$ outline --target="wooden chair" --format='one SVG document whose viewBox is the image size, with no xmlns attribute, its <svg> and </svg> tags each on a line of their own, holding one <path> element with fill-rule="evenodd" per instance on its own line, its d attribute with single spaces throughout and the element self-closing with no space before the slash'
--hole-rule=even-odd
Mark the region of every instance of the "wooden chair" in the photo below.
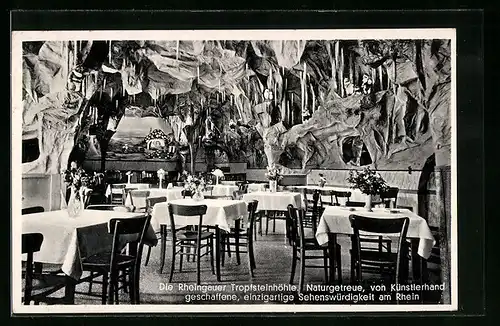
<svg viewBox="0 0 500 326">
<path fill-rule="evenodd" d="M 35 207 L 31 207 L 22 209 L 22 215 L 32 214 L 44 212 L 45 211 L 43 207 L 39 206 L 33 206 Z"/>
<path fill-rule="evenodd" d="M 391 187 L 386 190 L 387 191 L 380 193 L 380 198 L 383 205 L 387 208 L 396 208 L 397 206 L 397 201 L 399 190 L 399 188 L 395 187 Z"/>
<path fill-rule="evenodd" d="M 313 190 L 312 195 L 311 205 L 304 213 L 303 219 L 304 227 L 313 229 L 314 233 L 316 232 L 317 225 L 319 221 L 319 217 L 320 217 L 324 210 L 322 203 L 320 199 L 320 190 Z"/>
<path fill-rule="evenodd" d="M 405 244 L 409 221 L 409 217 L 399 218 L 378 218 L 366 217 L 358 215 L 351 215 L 349 219 L 354 232 L 352 239 L 352 247 L 351 252 L 352 260 L 351 273 L 352 281 L 359 284 L 363 281 L 362 272 L 365 271 L 372 273 L 388 274 L 390 277 L 389 282 L 398 283 L 406 281 L 408 264 L 407 258 L 407 247 Z M 362 238 L 359 231 L 377 234 L 399 234 L 397 253 L 366 250 L 362 249 Z"/>
<path fill-rule="evenodd" d="M 126 185 L 122 185 L 122 184 L 118 185 L 112 184 L 110 185 L 111 189 L 110 199 L 109 204 L 120 205 L 125 205 L 126 197 Z"/>
<path fill-rule="evenodd" d="M 341 269 L 341 246 L 337 244 L 335 246 L 337 261 L 335 262 L 329 262 L 329 256 L 328 249 L 318 244 L 314 235 L 306 235 L 305 232 L 306 229 L 303 222 L 304 210 L 295 208 L 291 204 L 288 207 L 288 217 L 290 220 L 292 251 L 292 266 L 290 280 L 290 284 L 293 284 L 295 273 L 297 260 L 300 261 L 299 288 L 302 292 L 304 287 L 305 269 L 308 268 L 323 268 L 326 282 L 329 280 L 329 265 L 334 263 L 337 270 L 339 282 L 342 276 Z M 323 262 L 323 265 L 306 265 L 307 260 L 317 260 L 322 258 Z M 316 252 L 321 251 L 322 255 L 309 254 L 310 251 Z"/>
<path fill-rule="evenodd" d="M 193 193 L 189 190 L 184 189 L 184 190 L 181 191 L 181 194 L 183 198 L 190 197 L 194 196 L 193 195 Z"/>
<path fill-rule="evenodd" d="M 253 239 L 256 210 L 258 205 L 258 201 L 254 200 L 247 204 L 248 215 L 248 224 L 243 228 L 241 228 L 240 220 L 235 220 L 235 227 L 230 229 L 230 232 L 226 232 L 222 233 L 222 247 L 221 259 L 222 266 L 224 266 L 225 256 L 225 248 L 228 247 L 228 253 L 232 252 L 230 247 L 234 247 L 234 251 L 236 256 L 236 260 L 238 265 L 240 264 L 240 253 L 247 253 L 250 276 L 254 277 L 253 271 L 256 267 L 254 252 Z M 242 251 L 241 248 L 246 248 L 246 251 Z"/>
<path fill-rule="evenodd" d="M 113 237 L 112 247 L 110 251 L 106 251 L 87 256 L 83 252 L 82 263 L 82 267 L 83 271 L 91 271 L 91 276 L 80 280 L 80 282 L 85 282 L 97 277 L 102 276 L 102 292 L 101 294 L 102 304 L 111 304 L 118 303 L 118 292 L 120 288 L 119 283 L 128 289 L 131 304 L 140 304 L 139 289 L 140 268 L 145 236 L 150 224 L 150 216 L 146 215 L 142 217 L 128 218 L 116 218 L 109 221 L 109 232 Z M 124 248 L 128 245 L 128 253 L 124 253 Z"/>
<path fill-rule="evenodd" d="M 155 204 L 168 201 L 167 200 L 167 198 L 163 196 L 164 197 L 148 197 L 146 200 L 146 211 L 148 215 L 152 216 L 152 211 Z M 152 248 L 150 247 L 152 246 L 148 246 L 148 249 L 144 266 L 147 266 L 148 264 Z M 161 238 L 161 228 L 160 230 L 160 240 Z"/>
<path fill-rule="evenodd" d="M 27 254 L 26 267 L 23 272 L 25 281 L 24 285 L 22 302 L 28 306 L 32 301 L 36 306 L 41 302 L 48 304 L 74 304 L 74 281 L 65 275 L 60 275 L 52 273 L 42 273 L 41 269 L 35 268 L 34 263 L 34 253 L 39 251 L 43 242 L 43 235 L 39 233 L 26 233 L 22 235 L 22 254 Z M 65 290 L 63 297 L 51 297 L 51 295 L 64 288 Z"/>
<path fill-rule="evenodd" d="M 175 259 L 178 254 L 179 258 L 179 271 L 182 272 L 183 257 L 186 256 L 196 257 L 197 279 L 196 284 L 200 285 L 200 268 L 201 258 L 209 253 L 212 272 L 215 275 L 213 253 L 213 243 L 214 233 L 203 230 L 202 223 L 207 210 L 207 205 L 190 206 L 184 205 L 178 205 L 169 203 L 168 207 L 170 219 L 170 224 L 172 236 L 171 243 L 171 248 L 172 254 L 169 281 L 171 284 L 175 268 Z M 196 226 L 196 230 L 179 230 L 176 226 L 176 220 L 175 216 L 190 217 L 198 216 L 198 222 Z M 166 233 L 162 239 L 160 274 L 162 273 L 164 265 L 165 257 Z M 206 249 L 205 253 L 201 255 L 201 249 Z"/>
<path fill-rule="evenodd" d="M 147 210 L 147 203 L 146 201 L 150 194 L 150 190 L 131 190 L 129 193 L 134 212 L 146 212 Z"/>
<path fill-rule="evenodd" d="M 376 248 L 380 252 L 384 251 L 391 252 L 392 245 L 392 241 L 389 237 L 381 235 L 379 236 L 367 236 L 365 235 L 361 237 L 362 239 L 363 249 L 370 250 L 375 250 Z M 345 207 L 364 207 L 365 203 L 361 202 L 357 202 L 347 201 Z M 377 248 L 369 245 L 371 244 L 377 244 Z"/>
<path fill-rule="evenodd" d="M 350 196 L 351 198 L 352 193 L 348 191 L 332 191 L 332 194 L 335 200 L 336 201 L 332 204 L 335 206 L 340 206 L 342 205 L 339 200 L 340 198 L 344 199 L 345 204 L 346 203 L 350 201 Z"/>
</svg>

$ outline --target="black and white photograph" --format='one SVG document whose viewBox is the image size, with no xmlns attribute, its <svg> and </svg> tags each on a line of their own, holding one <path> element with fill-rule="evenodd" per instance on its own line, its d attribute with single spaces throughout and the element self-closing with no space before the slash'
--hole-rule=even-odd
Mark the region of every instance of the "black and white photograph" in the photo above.
<svg viewBox="0 0 500 326">
<path fill-rule="evenodd" d="M 454 29 L 300 30 L 21 31 L 12 33 L 12 308 L 15 313 L 216 312 L 456 311 L 458 307 L 456 188 L 456 37 Z"/>
</svg>

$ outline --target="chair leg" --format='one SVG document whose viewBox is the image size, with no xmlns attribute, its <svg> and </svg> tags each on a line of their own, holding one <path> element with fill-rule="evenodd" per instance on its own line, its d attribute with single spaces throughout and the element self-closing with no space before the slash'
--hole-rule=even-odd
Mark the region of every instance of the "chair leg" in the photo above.
<svg viewBox="0 0 500 326">
<path fill-rule="evenodd" d="M 236 229 L 235 238 L 235 249 L 237 265 L 240 265 L 241 262 L 240 257 L 240 244 L 239 233 L 239 229 L 240 228 Z"/>
<path fill-rule="evenodd" d="M 175 255 L 176 257 L 175 251 L 176 247 L 175 244 L 175 240 L 173 240 L 172 243 L 172 247 L 171 252 L 172 250 L 171 266 L 169 279 L 169 283 L 172 283 L 173 275 L 175 268 Z"/>
<path fill-rule="evenodd" d="M 151 250 L 151 246 L 148 246 L 148 249 L 146 257 L 144 266 L 147 266 L 150 258 Z"/>
<path fill-rule="evenodd" d="M 221 246 L 220 244 L 221 252 L 221 266 L 224 267 L 225 261 L 225 255 L 226 247 L 225 240 L 226 242 L 226 237 L 223 235 L 221 238 Z"/>
<path fill-rule="evenodd" d="M 198 247 L 196 249 L 196 256 L 197 280 L 197 284 L 198 286 L 201 282 L 201 268 L 200 263 L 201 265 L 201 259 L 200 255 L 201 249 L 200 251 L 199 244 Z"/>
<path fill-rule="evenodd" d="M 266 228 L 265 235 L 268 235 L 268 227 L 270 216 L 270 215 L 269 211 L 266 211 Z"/>
<path fill-rule="evenodd" d="M 214 251 L 213 242 L 213 238 L 211 238 L 209 239 L 209 243 L 210 253 L 209 251 L 210 256 L 210 260 L 211 268 L 213 275 L 215 275 L 214 260 L 213 249 Z"/>
<path fill-rule="evenodd" d="M 189 248 L 186 248 L 182 246 L 185 243 L 181 243 L 181 251 L 179 259 L 179 272 L 182 272 L 182 268 L 183 264 L 184 253 L 186 249 L 189 250 Z"/>
<path fill-rule="evenodd" d="M 107 302 L 107 294 L 109 283 L 108 284 L 109 276 L 107 272 L 104 272 L 102 278 L 102 289 L 101 302 L 104 306 Z"/>
<path fill-rule="evenodd" d="M 328 261 L 329 255 L 328 257 L 328 252 L 325 248 L 325 250 L 323 250 L 323 259 L 324 269 L 325 283 L 328 284 L 329 280 L 328 273 L 329 275 Z"/>
<path fill-rule="evenodd" d="M 94 276 L 94 272 L 91 271 L 90 273 L 89 286 L 88 293 L 91 294 L 92 292 L 93 280 Z"/>
<path fill-rule="evenodd" d="M 342 284 L 342 273 L 341 254 L 341 248 L 338 244 L 336 247 L 336 260 L 337 268 L 338 280 L 339 284 Z"/>
<path fill-rule="evenodd" d="M 301 293 L 303 291 L 305 275 L 305 265 L 306 267 L 305 252 L 303 251 L 301 251 L 300 264 L 300 271 L 299 288 Z"/>
<path fill-rule="evenodd" d="M 160 261 L 161 259 L 160 271 L 160 275 L 161 273 L 162 275 L 165 262 L 166 248 L 166 230 L 164 225 L 161 225 L 161 254 Z"/>
<path fill-rule="evenodd" d="M 292 260 L 291 271 L 290 280 L 290 284 L 293 284 L 296 267 L 297 255 L 297 249 L 298 248 L 294 247 L 292 249 Z"/>
<path fill-rule="evenodd" d="M 276 217 L 274 214 L 273 221 L 273 233 L 277 232 L 276 231 Z"/>
</svg>

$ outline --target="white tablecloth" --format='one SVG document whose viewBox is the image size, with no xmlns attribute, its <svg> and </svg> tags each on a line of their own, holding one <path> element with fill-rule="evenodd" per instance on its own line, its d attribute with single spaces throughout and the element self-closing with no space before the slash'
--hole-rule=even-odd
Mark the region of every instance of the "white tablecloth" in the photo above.
<svg viewBox="0 0 500 326">
<path fill-rule="evenodd" d="M 239 200 L 206 199 L 198 201 L 188 198 L 169 201 L 173 204 L 186 205 L 207 205 L 207 211 L 203 219 L 203 225 L 218 226 L 221 230 L 229 231 L 235 220 L 241 219 L 244 226 L 247 222 L 248 218 L 247 205 L 245 201 Z M 168 209 L 168 203 L 158 203 L 153 207 L 151 223 L 154 229 L 158 231 L 161 225 L 170 225 L 170 219 Z M 176 226 L 194 225 L 198 225 L 198 217 L 176 217 Z"/>
<path fill-rule="evenodd" d="M 264 183 L 251 183 L 253 184 L 248 184 L 247 192 L 249 193 L 254 192 L 263 192 L 266 190 L 265 185 Z"/>
<path fill-rule="evenodd" d="M 374 208 L 373 212 L 369 212 L 362 208 L 354 208 L 354 210 L 345 207 L 333 206 L 327 206 L 323 214 L 320 219 L 316 234 L 316 238 L 319 244 L 324 246 L 328 241 L 328 233 L 341 234 L 353 234 L 353 230 L 350 224 L 349 217 L 351 214 L 355 214 L 368 217 L 381 218 L 394 218 L 409 217 L 409 225 L 407 235 L 408 238 L 419 238 L 418 254 L 422 257 L 426 259 L 430 256 L 431 250 L 435 243 L 435 240 L 425 219 L 419 216 L 407 209 L 397 209 L 398 213 L 391 213 L 388 209 L 382 208 Z"/>
<path fill-rule="evenodd" d="M 151 185 L 150 184 L 140 183 L 123 183 L 119 184 L 113 184 L 116 185 L 124 185 L 127 187 L 124 189 L 128 190 L 133 189 L 149 189 Z M 106 197 L 109 197 L 111 195 L 112 191 L 115 193 L 121 193 L 121 189 L 112 189 L 110 184 L 108 186 L 105 193 Z"/>
<path fill-rule="evenodd" d="M 257 209 L 260 211 L 267 210 L 286 211 L 288 206 L 290 204 L 297 208 L 302 208 L 302 201 L 300 193 L 284 192 L 251 192 L 243 195 L 243 200 L 249 202 L 247 201 L 258 200 L 258 205 Z"/>
<path fill-rule="evenodd" d="M 143 190 L 148 190 L 150 193 L 148 197 L 166 197 L 168 201 L 182 198 L 182 190 L 185 188 L 179 187 L 175 187 L 170 189 L 165 189 L 153 188 L 145 189 Z M 131 199 L 130 192 L 128 192 L 126 200 L 125 205 L 128 206 L 132 205 L 132 201 Z"/>
<path fill-rule="evenodd" d="M 225 196 L 232 197 L 234 192 L 234 191 L 238 191 L 238 186 L 232 185 L 227 185 L 219 184 L 213 186 L 213 189 L 211 193 L 214 196 Z"/>
<path fill-rule="evenodd" d="M 108 232 L 108 223 L 111 218 L 128 218 L 141 216 L 143 214 L 111 211 L 84 210 L 81 215 L 75 218 L 69 217 L 67 211 L 63 210 L 58 210 L 34 214 L 22 215 L 22 233 L 41 233 L 44 238 L 40 251 L 34 254 L 34 260 L 38 262 L 62 265 L 61 268 L 64 273 L 78 280 L 81 275 L 81 252 L 86 252 L 88 255 L 112 249 L 112 236 Z M 156 237 L 151 227 L 147 235 L 148 244 L 156 245 L 157 241 Z M 84 239 L 84 243 L 80 243 L 80 239 Z"/>
</svg>

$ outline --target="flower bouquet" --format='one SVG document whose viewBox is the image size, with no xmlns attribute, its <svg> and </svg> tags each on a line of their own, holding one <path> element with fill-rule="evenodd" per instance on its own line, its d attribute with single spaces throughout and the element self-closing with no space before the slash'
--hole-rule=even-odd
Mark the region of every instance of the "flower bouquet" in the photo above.
<svg viewBox="0 0 500 326">
<path fill-rule="evenodd" d="M 82 168 L 76 168 L 78 169 L 67 170 L 63 172 L 63 177 L 66 184 L 67 184 L 71 191 L 69 202 L 67 204 L 68 212 L 71 217 L 75 217 L 79 215 L 84 208 L 87 199 L 92 191 L 101 181 L 101 174 L 95 173 L 92 175 L 87 174 Z"/>
<path fill-rule="evenodd" d="M 277 185 L 278 181 L 282 179 L 283 177 L 281 174 L 279 169 L 273 164 L 273 165 L 267 167 L 267 171 L 266 174 L 265 174 L 269 181 L 269 188 L 271 192 L 276 192 Z"/>
<path fill-rule="evenodd" d="M 372 197 L 380 194 L 388 189 L 388 185 L 378 172 L 367 167 L 362 170 L 351 170 L 347 179 L 348 182 L 351 183 L 351 188 L 355 189 L 359 189 L 362 193 L 366 195 L 366 199 L 365 208 L 371 211 L 371 205 Z"/>
<path fill-rule="evenodd" d="M 188 174 L 187 174 L 185 179 L 184 188 L 184 189 L 188 191 L 192 194 L 192 198 L 196 200 L 201 200 L 205 197 L 203 197 L 203 192 L 205 189 L 206 183 L 205 179 L 200 175 L 199 177 Z"/>
<path fill-rule="evenodd" d="M 224 178 L 224 174 L 221 169 L 217 169 L 210 173 L 216 177 L 216 185 L 219 184 L 219 180 Z"/>
</svg>

